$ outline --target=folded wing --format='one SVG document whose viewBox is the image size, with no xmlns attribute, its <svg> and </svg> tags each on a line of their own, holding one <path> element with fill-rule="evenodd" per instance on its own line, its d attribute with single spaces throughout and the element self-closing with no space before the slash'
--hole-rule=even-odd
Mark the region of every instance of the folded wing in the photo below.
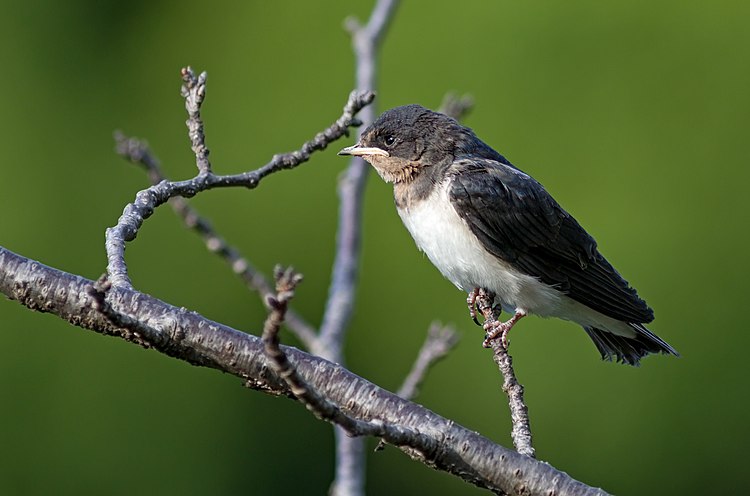
<svg viewBox="0 0 750 496">
<path fill-rule="evenodd" d="M 491 159 L 465 159 L 456 161 L 452 168 L 453 181 L 450 193 L 451 200 L 464 217 L 472 231 L 488 251 L 523 271 L 558 289 L 577 301 L 609 317 L 631 323 L 645 323 L 653 321 L 653 312 L 604 257 L 599 253 L 595 240 L 581 227 L 579 223 L 558 204 L 537 181 L 512 166 Z"/>
</svg>

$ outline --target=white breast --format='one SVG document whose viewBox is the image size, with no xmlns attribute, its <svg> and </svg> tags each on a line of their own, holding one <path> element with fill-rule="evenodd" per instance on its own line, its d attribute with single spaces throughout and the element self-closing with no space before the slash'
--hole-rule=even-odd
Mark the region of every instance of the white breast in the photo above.
<svg viewBox="0 0 750 496">
<path fill-rule="evenodd" d="M 458 215 L 449 199 L 447 180 L 436 187 L 428 198 L 408 208 L 398 209 L 401 218 L 417 244 L 444 276 L 461 289 L 468 292 L 477 287 L 493 290 L 506 311 L 521 310 L 543 316 L 557 315 L 563 294 L 535 278 L 521 273 L 485 250 L 481 243 Z"/>
</svg>

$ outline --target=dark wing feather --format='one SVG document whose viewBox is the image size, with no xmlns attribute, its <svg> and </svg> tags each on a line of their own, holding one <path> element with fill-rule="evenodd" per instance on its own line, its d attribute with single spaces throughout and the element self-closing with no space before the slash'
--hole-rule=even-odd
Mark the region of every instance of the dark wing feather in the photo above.
<svg viewBox="0 0 750 496">
<path fill-rule="evenodd" d="M 653 321 L 653 312 L 604 257 L 598 252 L 596 242 L 546 191 L 536 180 L 511 166 L 490 159 L 464 159 L 456 161 L 451 169 L 453 180 L 450 192 L 451 200 L 470 228 L 487 250 L 521 270 L 562 291 L 575 300 L 607 316 L 626 322 L 643 323 Z"/>
<path fill-rule="evenodd" d="M 664 341 L 640 324 L 636 323 L 628 324 L 636 331 L 635 336 L 630 338 L 621 336 L 595 328 L 584 327 L 602 356 L 606 360 L 614 360 L 631 365 L 638 366 L 641 358 L 651 353 L 662 353 L 680 356 L 677 351 Z"/>
</svg>

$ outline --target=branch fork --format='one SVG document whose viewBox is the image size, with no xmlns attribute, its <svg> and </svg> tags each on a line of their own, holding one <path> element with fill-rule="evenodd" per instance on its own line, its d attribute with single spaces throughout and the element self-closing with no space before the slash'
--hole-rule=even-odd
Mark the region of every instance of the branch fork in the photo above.
<svg viewBox="0 0 750 496">
<path fill-rule="evenodd" d="M 293 297 L 296 286 L 302 281 L 303 277 L 292 268 L 284 268 L 277 266 L 274 272 L 276 283 L 276 295 L 267 297 L 271 311 L 265 321 L 262 338 L 265 353 L 269 360 L 273 371 L 286 382 L 295 397 L 302 403 L 317 417 L 332 423 L 344 429 L 350 437 L 372 436 L 378 437 L 397 446 L 406 446 L 421 450 L 434 444 L 430 438 L 420 434 L 418 431 L 394 424 L 387 423 L 380 419 L 362 420 L 348 414 L 310 385 L 298 371 L 280 345 L 279 333 L 289 302 Z"/>
</svg>

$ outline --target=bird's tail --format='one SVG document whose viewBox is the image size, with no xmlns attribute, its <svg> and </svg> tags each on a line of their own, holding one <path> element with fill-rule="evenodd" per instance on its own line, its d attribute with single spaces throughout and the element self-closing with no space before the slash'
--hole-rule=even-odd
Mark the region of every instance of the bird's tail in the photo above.
<svg viewBox="0 0 750 496">
<path fill-rule="evenodd" d="M 612 361 L 612 360 L 634 366 L 638 366 L 641 358 L 651 353 L 660 353 L 680 356 L 676 350 L 641 324 L 635 323 L 628 324 L 635 332 L 635 337 L 626 337 L 592 327 L 583 327 L 593 341 L 604 360 Z"/>
</svg>

